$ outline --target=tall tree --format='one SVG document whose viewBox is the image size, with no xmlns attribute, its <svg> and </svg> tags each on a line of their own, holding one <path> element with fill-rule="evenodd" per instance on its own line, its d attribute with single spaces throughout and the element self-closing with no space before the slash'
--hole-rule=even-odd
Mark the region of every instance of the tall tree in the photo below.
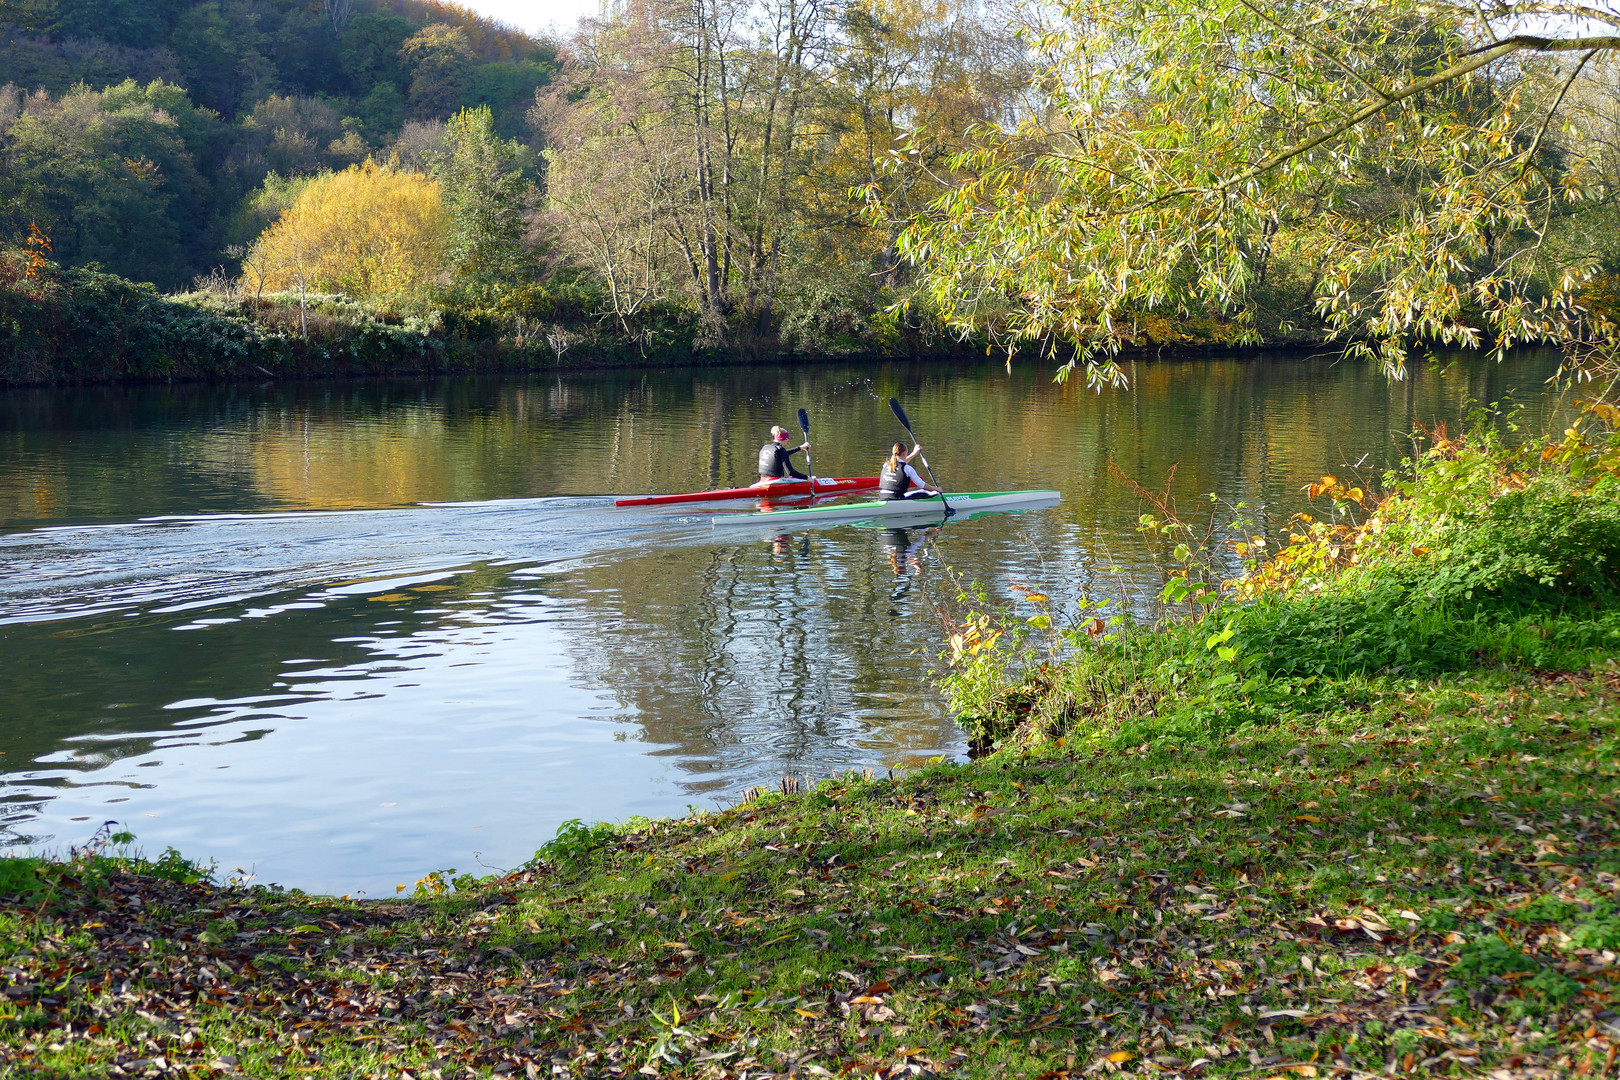
<svg viewBox="0 0 1620 1080">
<path fill-rule="evenodd" d="M 473 54 L 464 30 L 443 24 L 431 24 L 413 35 L 400 46 L 399 57 L 411 74 L 408 96 L 412 109 L 420 118 L 442 118 L 454 112 L 461 101 L 473 66 Z"/>
<path fill-rule="evenodd" d="M 633 186 L 648 203 L 638 211 L 655 219 L 664 239 L 659 257 L 675 259 L 711 334 L 719 337 L 731 323 L 758 330 L 770 322 L 786 220 L 813 156 L 803 142 L 818 123 L 824 77 L 813 60 L 831 25 L 823 0 L 773 0 L 760 6 L 736 0 L 647 0 L 626 8 L 618 19 L 594 27 L 582 41 L 567 76 L 542 112 L 553 142 L 551 163 L 576 206 L 583 191 L 568 178 L 571 172 L 596 168 L 575 155 L 608 155 L 619 163 L 635 162 L 643 177 Z M 636 213 L 606 192 L 594 216 L 603 220 L 618 208 Z"/>
<path fill-rule="evenodd" d="M 966 147 L 965 134 L 977 125 L 1017 123 L 1032 73 L 1027 46 L 1017 37 L 1017 10 L 958 0 L 857 0 L 841 10 L 840 42 L 835 61 L 840 100 L 839 142 L 826 168 L 837 173 L 843 184 L 880 192 L 890 215 L 874 223 L 880 231 L 879 279 L 890 289 L 899 285 L 901 263 L 895 247 L 901 227 L 940 192 L 940 175 L 949 175 L 948 157 Z M 895 153 L 907 152 L 910 168 L 892 171 L 888 166 Z"/>
<path fill-rule="evenodd" d="M 697 307 L 711 336 L 766 337 L 787 326 L 796 342 L 816 337 L 815 327 L 865 333 L 855 325 L 879 304 L 879 286 L 893 285 L 895 222 L 868 225 L 850 188 L 885 179 L 879 166 L 919 117 L 949 128 L 1000 116 L 1024 83 L 1021 50 L 995 21 L 951 0 L 766 0 L 637 0 L 582 34 L 557 86 L 543 98 L 535 118 L 549 139 L 548 191 L 562 246 L 609 275 L 609 293 L 639 306 L 646 290 L 666 290 Z M 923 189 L 910 180 L 889 185 L 890 193 Z M 656 265 L 633 270 L 639 259 Z"/>
<path fill-rule="evenodd" d="M 686 202 L 686 179 L 681 169 L 666 167 L 676 156 L 667 127 L 650 123 L 648 117 L 621 128 L 619 112 L 600 91 L 573 100 L 556 93 L 543 108 L 551 144 L 547 151 L 547 215 L 555 244 L 562 255 L 596 275 L 607 291 L 611 311 L 627 339 L 637 335 L 632 322 L 650 301 L 687 295 L 693 279 L 682 267 L 689 259 L 672 240 L 673 208 Z"/>
<path fill-rule="evenodd" d="M 1282 246 L 1301 267 L 1306 291 L 1329 327 L 1398 372 L 1410 341 L 1506 344 L 1572 333 L 1571 295 L 1590 266 L 1564 265 L 1549 290 L 1539 289 L 1535 255 L 1549 223 L 1582 188 L 1580 172 L 1558 172 L 1545 143 L 1566 85 L 1592 56 L 1620 48 L 1620 15 L 1559 4 L 1383 0 L 1350 5 L 1280 0 L 1064 0 L 1058 18 L 1036 29 L 1043 106 L 1014 128 L 984 126 L 973 149 L 954 163 L 967 174 L 903 235 L 900 248 L 923 272 L 931 299 L 959 329 L 985 331 L 1011 351 L 1030 342 L 1085 366 L 1092 380 L 1123 378 L 1111 357 L 1146 312 L 1225 312 L 1253 332 L 1253 292 Z M 1536 18 L 1542 32 L 1518 32 Z"/>
<path fill-rule="evenodd" d="M 425 301 L 427 291 L 443 267 L 449 225 L 438 183 L 424 176 L 367 163 L 314 179 L 305 185 L 292 205 L 257 239 L 243 265 L 248 285 L 256 291 L 286 289 L 331 291 L 401 310 L 419 308 Z"/>
<path fill-rule="evenodd" d="M 58 261 L 71 265 L 98 261 L 116 273 L 166 286 L 178 285 L 197 270 L 185 257 L 188 242 L 194 245 L 204 228 L 206 187 L 182 139 L 182 119 L 193 120 L 182 96 L 160 83 L 144 88 L 127 82 L 98 93 L 82 86 L 57 101 L 42 93 L 16 99 L 17 111 L 0 108 L 0 235 L 22 235 L 34 224 L 50 233 Z"/>
<path fill-rule="evenodd" d="M 352 94 L 363 95 L 386 83 L 403 94 L 409 83 L 408 70 L 401 55 L 402 46 L 415 32 L 415 27 L 406 19 L 380 10 L 356 14 L 344 24 L 339 36 L 342 50 L 341 68 Z"/>
<path fill-rule="evenodd" d="M 459 111 L 446 125 L 443 151 L 433 156 L 432 173 L 441 186 L 449 221 L 448 256 L 460 274 L 487 278 L 512 273 L 519 257 L 524 230 L 524 203 L 531 186 L 521 171 L 523 148 L 514 140 L 501 140 L 495 133 L 492 112 L 487 106 Z"/>
<path fill-rule="evenodd" d="M 244 5 L 222 4 L 210 1 L 193 6 L 180 14 L 167 44 L 182 58 L 186 86 L 198 103 L 230 117 L 278 88 L 278 73 L 266 54 L 267 43 L 257 15 Z"/>
<path fill-rule="evenodd" d="M 322 0 L 323 8 L 329 19 L 334 31 L 340 31 L 349 18 L 352 12 L 353 0 Z"/>
</svg>

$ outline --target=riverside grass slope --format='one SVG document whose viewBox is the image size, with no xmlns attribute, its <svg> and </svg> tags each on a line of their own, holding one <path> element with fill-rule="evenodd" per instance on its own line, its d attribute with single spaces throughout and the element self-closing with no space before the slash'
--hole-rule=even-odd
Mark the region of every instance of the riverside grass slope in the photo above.
<svg viewBox="0 0 1620 1080">
<path fill-rule="evenodd" d="M 1103 736 L 890 778 L 846 777 L 676 821 L 565 830 L 533 868 L 435 895 L 431 879 L 411 902 L 359 902 L 197 882 L 180 859 L 134 864 L 106 852 L 54 863 L 0 862 L 1 1074 L 8 1076 L 448 1077 L 1085 1076 L 1613 1076 L 1620 1039 L 1616 992 L 1620 676 L 1612 659 L 1582 675 L 1480 670 L 1437 683 L 1379 677 L 1336 684 L 1337 707 L 1285 717 L 1263 732 L 1132 745 Z"/>
</svg>

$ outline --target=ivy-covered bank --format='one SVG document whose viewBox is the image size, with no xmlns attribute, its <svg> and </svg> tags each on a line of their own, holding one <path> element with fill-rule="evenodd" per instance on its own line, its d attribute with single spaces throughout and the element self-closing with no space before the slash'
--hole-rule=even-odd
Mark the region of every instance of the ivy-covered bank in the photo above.
<svg viewBox="0 0 1620 1080">
<path fill-rule="evenodd" d="M 1335 478 L 1317 485 L 1339 514 L 1295 523 L 1293 540 L 1223 589 L 1208 579 L 1197 531 L 1163 507 L 1142 522 L 1166 539 L 1167 600 L 1184 610 L 1149 627 L 1088 605 L 1062 614 L 1028 590 L 1017 609 L 966 612 L 946 684 L 993 753 L 977 761 L 752 792 L 732 808 L 673 821 L 566 827 L 528 866 L 498 877 L 425 878 L 407 900 L 361 902 L 218 884 L 176 853 L 142 861 L 115 836 L 61 860 L 0 860 L 0 1073 L 63 1076 L 623 1077 L 956 1076 L 1560 1077 L 1613 1075 L 1620 1046 L 1620 647 L 1614 636 L 1617 457 L 1600 407 L 1560 440 L 1518 449 L 1442 438 L 1380 497 Z"/>
<path fill-rule="evenodd" d="M 0 252 L 0 386 L 312 375 L 366 375 L 783 361 L 796 355 L 779 340 L 753 340 L 747 344 L 708 345 L 695 314 L 675 305 L 648 305 L 627 322 L 605 318 L 606 299 L 579 283 L 525 284 L 447 291 L 428 308 L 411 313 L 388 312 L 336 295 L 284 293 L 257 295 L 221 278 L 195 293 L 171 294 L 93 269 L 63 269 L 41 259 L 7 259 Z M 822 355 L 903 357 L 952 354 L 971 348 L 898 316 L 883 315 L 858 334 L 831 328 L 818 337 Z"/>
</svg>

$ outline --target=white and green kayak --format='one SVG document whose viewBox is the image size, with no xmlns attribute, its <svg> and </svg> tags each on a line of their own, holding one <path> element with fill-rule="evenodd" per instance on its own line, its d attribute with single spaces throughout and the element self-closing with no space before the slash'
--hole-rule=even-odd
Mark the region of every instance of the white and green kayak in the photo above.
<svg viewBox="0 0 1620 1080">
<path fill-rule="evenodd" d="M 873 520 L 939 521 L 946 517 L 945 503 L 949 505 L 952 519 L 971 517 L 982 513 L 1036 509 L 1055 505 L 1061 501 L 1060 492 L 1053 490 L 1026 490 L 1020 491 L 959 493 L 908 499 L 860 502 L 712 516 L 715 527 L 744 525 L 789 528 L 810 525 L 863 522 Z"/>
</svg>

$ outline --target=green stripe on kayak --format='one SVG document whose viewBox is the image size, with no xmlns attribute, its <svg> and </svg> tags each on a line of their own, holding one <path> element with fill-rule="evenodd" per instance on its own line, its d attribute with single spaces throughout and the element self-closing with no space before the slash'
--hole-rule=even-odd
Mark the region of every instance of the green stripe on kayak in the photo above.
<svg viewBox="0 0 1620 1080">
<path fill-rule="evenodd" d="M 813 521 L 858 521 L 872 518 L 925 516 L 935 512 L 943 516 L 944 507 L 939 495 L 915 499 L 867 501 L 773 511 L 717 515 L 711 519 L 714 525 L 769 525 Z M 1009 510 L 1032 508 L 1061 501 L 1061 494 L 1054 490 L 1014 490 L 993 492 L 947 493 L 945 497 L 954 511 L 990 510 L 1004 507 Z"/>
</svg>

